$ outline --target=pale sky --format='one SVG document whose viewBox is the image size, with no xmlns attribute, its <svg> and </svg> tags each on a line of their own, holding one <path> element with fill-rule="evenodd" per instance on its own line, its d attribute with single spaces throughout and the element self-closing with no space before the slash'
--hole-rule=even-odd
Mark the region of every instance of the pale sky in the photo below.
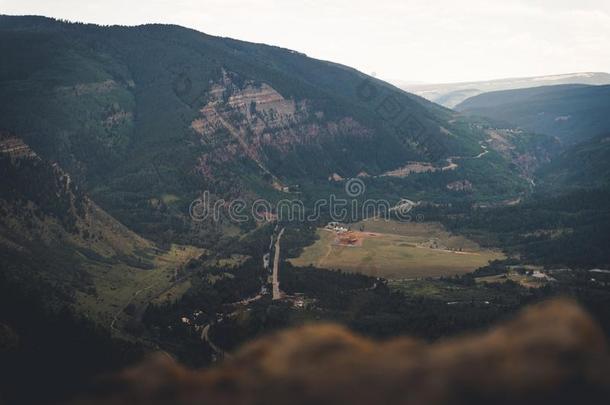
<svg viewBox="0 0 610 405">
<path fill-rule="evenodd" d="M 312 57 L 339 62 L 392 81 L 437 83 L 590 71 L 610 71 L 610 0 L 314 0 L 107 0 L 103 1 L 73 0 L 0 0 L 0 13 L 13 15 L 34 14 L 94 23 L 132 25 L 156 22 L 183 25 L 209 34 L 281 46 L 302 52 Z"/>
</svg>

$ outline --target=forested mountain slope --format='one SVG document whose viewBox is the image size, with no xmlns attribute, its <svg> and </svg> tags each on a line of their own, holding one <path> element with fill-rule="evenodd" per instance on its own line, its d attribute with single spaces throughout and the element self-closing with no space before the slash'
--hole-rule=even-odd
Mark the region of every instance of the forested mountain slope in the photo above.
<svg viewBox="0 0 610 405">
<path fill-rule="evenodd" d="M 452 83 L 428 84 L 399 84 L 399 87 L 405 90 L 421 96 L 427 99 L 447 107 L 452 108 L 469 98 L 485 93 L 507 90 L 523 89 L 544 86 L 553 86 L 571 84 L 598 85 L 606 85 L 610 84 L 610 74 L 603 72 L 579 72 L 575 73 L 570 73 L 530 77 L 507 78 L 483 81 Z"/>
<path fill-rule="evenodd" d="M 469 114 L 483 116 L 517 125 L 527 130 L 557 137 L 568 144 L 575 144 L 605 133 L 610 127 L 610 86 L 560 85 L 485 93 L 468 99 L 456 106 L 457 110 Z"/>
<path fill-rule="evenodd" d="M 112 315 L 130 302 L 132 294 L 139 289 L 151 286 L 151 291 L 165 288 L 173 283 L 171 278 L 189 258 L 201 255 L 201 250 L 184 247 L 174 247 L 167 252 L 158 249 L 156 245 L 134 233 L 95 204 L 59 165 L 44 160 L 15 135 L 2 133 L 0 137 L 0 173 L 2 180 L 0 191 L 0 265 L 4 276 L 14 281 L 46 290 L 48 307 L 69 305 L 106 326 L 110 325 Z"/>
<path fill-rule="evenodd" d="M 610 132 L 608 132 L 568 148 L 562 153 L 555 157 L 551 163 L 541 168 L 539 174 L 541 181 L 540 186 L 554 191 L 583 188 L 610 188 Z"/>
<path fill-rule="evenodd" d="M 206 189 L 216 198 L 228 197 L 281 199 L 298 190 L 302 199 L 342 188 L 342 180 L 357 176 L 373 179 L 414 163 L 436 168 L 431 181 L 389 177 L 374 180 L 371 186 L 397 197 L 431 192 L 436 196 L 454 195 L 445 185 L 456 181 L 475 180 L 477 197 L 490 198 L 518 193 L 528 187 L 516 170 L 500 155 L 492 153 L 476 161 L 467 159 L 481 154 L 486 134 L 453 112 L 345 66 L 313 59 L 291 50 L 211 36 L 177 26 L 155 25 L 128 27 L 73 24 L 40 17 L 0 17 L 0 97 L 11 102 L 0 105 L 0 129 L 19 134 L 41 157 L 60 164 L 104 209 L 137 232 L 161 242 L 180 241 L 208 245 L 225 232 L 227 224 L 207 224 L 204 231 L 194 228 L 188 217 L 188 205 Z M 462 164 L 447 163 L 449 159 L 465 158 Z M 452 170 L 439 170 L 448 165 Z"/>
</svg>

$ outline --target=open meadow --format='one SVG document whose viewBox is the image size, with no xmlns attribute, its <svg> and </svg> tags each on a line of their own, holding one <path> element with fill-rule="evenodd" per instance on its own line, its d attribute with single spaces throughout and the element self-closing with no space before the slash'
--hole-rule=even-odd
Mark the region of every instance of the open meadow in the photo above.
<svg viewBox="0 0 610 405">
<path fill-rule="evenodd" d="M 190 246 L 182 246 L 173 244 L 168 251 L 156 253 L 152 258 L 152 269 L 140 269 L 123 264 L 105 265 L 97 263 L 88 265 L 86 269 L 95 287 L 96 294 L 76 293 L 76 304 L 79 312 L 114 331 L 121 329 L 130 318 L 143 310 L 150 301 L 166 293 L 181 282 L 178 278 L 183 267 L 189 260 L 199 257 L 203 253 L 203 249 Z M 126 309 L 130 304 L 133 308 L 132 313 L 126 313 Z"/>
<path fill-rule="evenodd" d="M 465 237 L 451 234 L 438 223 L 403 223 L 392 221 L 381 221 L 369 220 L 350 225 L 350 232 L 342 234 L 330 229 L 318 229 L 317 233 L 319 238 L 314 244 L 306 248 L 300 257 L 290 260 L 294 266 L 313 266 L 329 269 L 338 269 L 391 279 L 417 278 L 447 276 L 466 273 L 486 265 L 493 260 L 505 258 L 500 251 L 484 249 Z"/>
</svg>

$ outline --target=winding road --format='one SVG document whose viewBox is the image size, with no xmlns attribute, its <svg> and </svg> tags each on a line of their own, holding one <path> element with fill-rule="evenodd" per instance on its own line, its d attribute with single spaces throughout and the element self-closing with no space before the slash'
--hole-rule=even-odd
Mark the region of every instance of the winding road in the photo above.
<svg viewBox="0 0 610 405">
<path fill-rule="evenodd" d="M 444 166 L 435 166 L 428 162 L 409 162 L 406 166 L 383 173 L 373 177 L 382 177 L 386 176 L 395 177 L 406 177 L 413 173 L 424 173 L 440 171 L 443 172 L 456 169 L 460 166 L 454 160 L 469 159 L 479 159 L 489 153 L 488 147 L 484 143 L 484 141 L 480 141 L 479 144 L 481 148 L 481 152 L 474 156 L 451 156 L 445 159 L 447 164 Z M 400 173 L 402 170 L 414 164 L 418 164 L 422 166 L 423 170 L 409 170 L 404 173 Z"/>
<path fill-rule="evenodd" d="M 276 300 L 280 299 L 282 294 L 279 288 L 279 282 L 278 277 L 280 257 L 280 241 L 285 229 L 283 227 L 278 234 L 275 243 L 273 270 L 272 282 L 273 286 L 273 292 L 272 299 Z M 217 358 L 230 358 L 231 355 L 223 350 L 212 341 L 210 337 L 210 330 L 215 322 L 213 320 L 201 327 L 201 332 L 200 339 L 204 342 L 211 348 Z M 248 305 L 264 297 L 264 282 L 260 293 L 252 297 L 248 298 L 227 305 L 229 306 Z M 270 251 L 263 256 L 263 265 L 265 269 L 268 269 Z M 274 236 L 272 235 L 270 240 L 269 249 L 271 250 L 274 245 Z"/>
<path fill-rule="evenodd" d="M 223 358 L 229 358 L 230 356 L 229 354 L 222 350 L 222 349 L 212 342 L 209 336 L 209 332 L 211 324 L 208 323 L 203 327 L 201 335 L 201 340 L 207 343 L 209 347 L 213 350 L 218 357 Z"/>
</svg>

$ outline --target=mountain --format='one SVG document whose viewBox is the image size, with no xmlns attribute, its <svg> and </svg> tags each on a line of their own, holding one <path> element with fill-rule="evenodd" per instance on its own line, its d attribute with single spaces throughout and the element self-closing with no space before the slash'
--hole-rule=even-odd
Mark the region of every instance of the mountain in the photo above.
<svg viewBox="0 0 610 405">
<path fill-rule="evenodd" d="M 519 78 L 512 78 L 484 81 L 437 84 L 398 84 L 399 87 L 405 90 L 424 97 L 429 100 L 440 104 L 449 108 L 453 108 L 465 100 L 476 95 L 493 91 L 508 90 L 552 85 L 573 84 L 604 85 L 610 84 L 610 74 L 602 72 L 585 72 L 581 73 L 575 73 Z"/>
<path fill-rule="evenodd" d="M 564 191 L 574 189 L 610 189 L 610 164 L 608 160 L 610 156 L 610 132 L 607 133 L 568 148 L 560 154 L 554 157 L 550 163 L 541 167 L 537 174 L 540 179 L 540 187 L 556 191 Z"/>
<path fill-rule="evenodd" d="M 489 117 L 493 119 L 511 123 L 527 130 L 554 136 L 569 144 L 574 144 L 607 132 L 610 127 L 610 86 L 562 85 L 560 86 L 548 86 L 516 90 L 509 90 L 482 94 L 468 99 L 456 106 L 456 110 L 469 114 Z"/>
<path fill-rule="evenodd" d="M 261 197 L 274 201 L 297 195 L 312 200 L 342 190 L 345 179 L 359 175 L 367 182 L 367 191 L 398 200 L 406 195 L 424 198 L 474 198 L 472 194 L 456 194 L 444 186 L 465 179 L 474 182 L 476 198 L 501 198 L 519 193 L 528 188 L 517 170 L 499 154 L 491 153 L 483 159 L 471 159 L 481 154 L 486 135 L 460 115 L 345 66 L 313 59 L 297 52 L 276 47 L 210 36 L 178 26 L 154 25 L 127 27 L 67 23 L 41 17 L 1 17 L 0 22 L 0 97 L 11 102 L 0 105 L 1 129 L 18 135 L 45 160 L 58 163 L 104 210 L 139 234 L 166 245 L 176 241 L 209 246 L 235 227 L 227 221 L 194 225 L 188 214 L 190 204 L 207 189 L 215 200 L 239 197 L 251 201 Z M 385 176 L 412 164 L 431 167 L 430 173 L 416 176 Z"/>
<path fill-rule="evenodd" d="M 0 17 L 0 97 L 11 102 L 0 104 L 0 160 L 4 180 L 0 186 L 0 245 L 3 265 L 22 282 L 47 285 L 57 298 L 105 326 L 126 325 L 142 313 L 125 310 L 169 290 L 186 274 L 186 264 L 204 253 L 225 258 L 244 252 L 244 235 L 261 228 L 261 222 L 233 223 L 227 215 L 195 222 L 190 215 L 190 204 L 208 190 L 214 201 L 299 198 L 310 202 L 333 193 L 344 195 L 346 179 L 358 176 L 371 196 L 396 201 L 405 196 L 471 203 L 480 198 L 503 200 L 529 190 L 519 159 L 529 153 L 528 145 L 540 145 L 539 138 L 505 134 L 498 148 L 488 141 L 488 130 L 452 111 L 344 66 L 312 59 L 294 51 L 211 36 L 177 26 L 105 27 L 64 22 L 42 17 Z M 466 193 L 452 184 L 470 184 Z M 425 167 L 424 173 L 411 172 L 412 167 Z M 506 153 L 507 145 L 518 146 Z"/>
<path fill-rule="evenodd" d="M 610 134 L 606 133 L 575 145 L 565 145 L 536 168 L 532 177 L 533 192 L 514 205 L 500 206 L 493 209 L 473 209 L 458 216 L 448 215 L 446 224 L 456 232 L 478 234 L 482 240 L 493 240 L 507 252 L 518 253 L 521 259 L 550 268 L 607 268 L 610 264 L 607 235 L 610 231 L 610 212 L 608 208 L 610 197 L 610 166 L 607 161 L 610 154 Z"/>
<path fill-rule="evenodd" d="M 610 263 L 606 237 L 610 226 L 604 139 L 557 155 L 558 139 L 493 119 L 452 111 L 345 66 L 313 59 L 291 50 L 211 36 L 182 27 L 156 24 L 132 27 L 77 24 L 40 17 L 0 17 L 0 177 L 0 387 L 2 403 L 63 403 L 95 375 L 122 368 L 136 356 L 156 350 L 196 368 L 218 361 L 255 336 L 310 321 L 339 322 L 359 334 L 387 338 L 403 333 L 432 341 L 486 327 L 531 302 L 557 295 L 575 296 L 595 310 L 610 331 L 609 297 L 603 269 L 592 280 L 588 269 Z M 357 244 L 373 242 L 372 254 L 355 260 L 420 264 L 430 256 L 444 267 L 481 256 L 476 245 L 503 249 L 508 257 L 468 274 L 443 278 L 384 280 L 380 268 L 369 275 L 294 265 L 291 261 L 323 237 L 339 248 L 337 255 L 349 262 L 349 254 L 362 252 Z M 340 208 L 363 201 L 397 204 L 386 209 L 396 217 L 406 208 L 420 224 L 391 222 L 381 234 L 367 225 L 366 237 L 350 239 L 361 217 L 372 219 L 369 211 L 347 219 L 334 231 L 320 229 L 330 217 L 328 206 L 305 221 L 279 218 L 278 202 L 326 203 L 336 197 L 350 197 Z M 264 219 L 235 219 L 243 202 L 268 201 Z M 530 270 L 532 265 L 568 266 L 579 271 L 544 273 L 540 280 Z M 222 215 L 199 218 L 195 203 L 207 198 Z M 571 189 L 583 176 L 592 181 L 590 186 Z M 441 235 L 456 242 L 444 246 Z"/>
<path fill-rule="evenodd" d="M 112 320 L 112 314 L 128 303 L 133 292 L 150 285 L 152 290 L 167 288 L 173 281 L 170 277 L 190 258 L 202 253 L 199 249 L 174 247 L 165 253 L 153 243 L 137 235 L 103 210 L 86 194 L 58 164 L 44 160 L 19 138 L 8 133 L 0 133 L 0 171 L 3 181 L 0 191 L 0 262 L 4 275 L 22 283 L 46 287 L 48 306 L 69 304 L 87 316 L 108 326 Z"/>
</svg>

